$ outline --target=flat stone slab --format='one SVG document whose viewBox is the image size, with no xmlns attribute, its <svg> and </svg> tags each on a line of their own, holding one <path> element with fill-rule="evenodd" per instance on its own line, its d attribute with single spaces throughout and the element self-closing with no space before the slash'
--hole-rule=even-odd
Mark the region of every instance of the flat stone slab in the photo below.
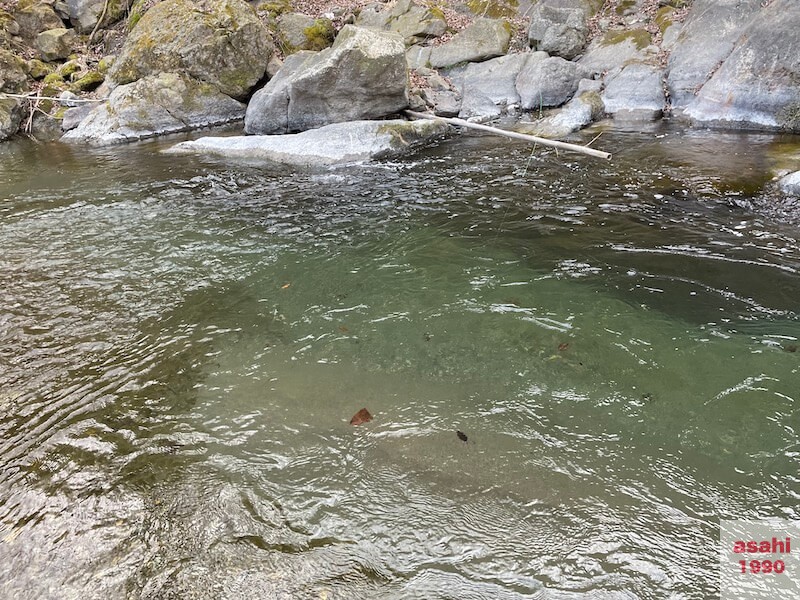
<svg viewBox="0 0 800 600">
<path fill-rule="evenodd" d="M 250 159 L 301 166 L 321 166 L 354 163 L 390 158 L 409 153 L 416 148 L 444 135 L 449 130 L 445 123 L 430 121 L 406 121 L 397 119 L 383 121 L 367 120 L 337 123 L 295 134 L 219 137 L 206 137 L 177 144 L 164 152 L 174 153 L 199 153 L 239 159 Z"/>
</svg>

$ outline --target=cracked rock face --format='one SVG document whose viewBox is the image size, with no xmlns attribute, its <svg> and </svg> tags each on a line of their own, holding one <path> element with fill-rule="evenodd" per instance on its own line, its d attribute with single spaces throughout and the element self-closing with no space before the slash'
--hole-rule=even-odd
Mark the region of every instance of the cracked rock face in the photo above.
<svg viewBox="0 0 800 600">
<path fill-rule="evenodd" d="M 164 134 L 191 130 L 240 120 L 244 117 L 245 105 L 220 92 L 215 86 L 197 81 L 184 75 L 169 73 L 163 73 L 141 79 L 134 83 L 116 88 L 109 97 L 108 102 L 100 104 L 74 129 L 66 133 L 61 139 L 68 141 L 78 141 L 98 145 L 103 145 L 133 141 Z"/>
<path fill-rule="evenodd" d="M 255 93 L 248 106 L 245 122 L 245 131 L 250 134 L 279 134 L 306 130 L 338 122 L 379 118 L 396 113 L 408 106 L 405 49 L 402 38 L 397 34 L 347 25 L 343 28 L 332 47 L 320 52 L 299 52 L 288 57 L 279 73 L 263 88 Z"/>
</svg>

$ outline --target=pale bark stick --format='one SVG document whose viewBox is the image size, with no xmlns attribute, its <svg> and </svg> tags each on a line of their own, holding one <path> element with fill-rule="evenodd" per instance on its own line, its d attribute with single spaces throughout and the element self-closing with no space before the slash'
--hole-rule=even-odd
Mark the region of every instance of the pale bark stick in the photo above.
<svg viewBox="0 0 800 600">
<path fill-rule="evenodd" d="M 441 121 L 456 126 L 483 131 L 511 138 L 530 142 L 563 150 L 577 152 L 599 158 L 610 160 L 612 155 L 610 153 L 583 146 L 516 132 L 509 131 L 456 118 L 439 117 L 434 115 L 406 110 L 404 114 L 416 118 Z"/>
</svg>

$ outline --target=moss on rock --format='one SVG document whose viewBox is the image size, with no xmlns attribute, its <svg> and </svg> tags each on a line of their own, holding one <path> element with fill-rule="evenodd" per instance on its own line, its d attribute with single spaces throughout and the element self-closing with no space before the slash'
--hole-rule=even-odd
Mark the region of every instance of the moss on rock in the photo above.
<svg viewBox="0 0 800 600">
<path fill-rule="evenodd" d="M 242 0 L 167 0 L 149 8 L 132 30 L 107 76 L 116 84 L 130 83 L 149 75 L 174 72 L 186 73 L 199 80 L 217 85 L 225 94 L 242 99 L 263 76 L 272 51 L 268 32 L 249 5 Z"/>
<path fill-rule="evenodd" d="M 84 92 L 93 90 L 103 83 L 105 76 L 98 71 L 90 71 L 72 83 L 69 88 L 72 92 Z"/>
<path fill-rule="evenodd" d="M 332 22 L 327 19 L 321 18 L 315 20 L 312 26 L 305 28 L 303 32 L 307 40 L 307 44 L 305 49 L 319 51 L 331 46 L 336 36 L 336 32 Z"/>
<path fill-rule="evenodd" d="M 651 44 L 652 40 L 651 34 L 644 29 L 633 29 L 631 30 L 613 30 L 606 33 L 602 41 L 602 45 L 606 46 L 620 44 L 629 40 L 634 43 L 638 50 L 642 50 Z"/>
</svg>

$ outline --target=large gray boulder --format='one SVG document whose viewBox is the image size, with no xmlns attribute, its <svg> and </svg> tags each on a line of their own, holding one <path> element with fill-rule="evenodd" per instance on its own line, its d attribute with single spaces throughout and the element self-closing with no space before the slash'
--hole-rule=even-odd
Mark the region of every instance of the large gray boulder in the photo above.
<svg viewBox="0 0 800 600">
<path fill-rule="evenodd" d="M 115 86 L 133 82 L 143 77 L 164 72 L 183 72 L 201 81 L 217 86 L 221 92 L 235 98 L 243 99 L 263 76 L 273 50 L 266 27 L 257 17 L 253 9 L 242 0 L 166 0 L 149 9 L 132 30 L 108 74 L 108 81 Z"/>
<path fill-rule="evenodd" d="M 507 21 L 500 19 L 477 18 L 474 22 L 447 42 L 431 49 L 428 61 L 430 66 L 434 68 L 446 68 L 467 62 L 478 62 L 506 54 L 511 38 L 511 27 Z"/>
<path fill-rule="evenodd" d="M 776 0 L 759 12 L 743 32 L 731 54 L 701 89 L 698 95 L 685 109 L 684 114 L 697 124 L 735 128 L 778 129 L 800 133 L 800 26 L 800 3 L 793 0 Z"/>
<path fill-rule="evenodd" d="M 82 33 L 87 33 L 93 30 L 105 8 L 106 11 L 104 20 L 107 24 L 118 20 L 124 15 L 131 6 L 132 0 L 91 0 L 66 0 L 68 10 L 71 23 Z"/>
<path fill-rule="evenodd" d="M 65 134 L 62 139 L 100 145 L 133 141 L 164 134 L 191 130 L 240 120 L 244 117 L 245 105 L 223 94 L 213 85 L 200 82 L 182 74 L 162 73 L 143 78 L 133 83 L 118 87 L 112 91 L 107 102 L 98 106 L 75 128 Z"/>
<path fill-rule="evenodd" d="M 402 120 L 370 121 L 363 120 L 333 124 L 296 134 L 259 136 L 208 137 L 178 144 L 168 151 L 176 153 L 201 153 L 233 158 L 275 162 L 303 166 L 318 166 L 362 162 L 370 160 L 390 158 L 407 153 L 419 146 L 445 134 L 448 125 L 432 121 L 420 121 L 410 122 Z"/>
<path fill-rule="evenodd" d="M 666 104 L 666 100 L 663 88 L 663 70 L 656 66 L 643 63 L 632 63 L 607 76 L 602 98 L 606 112 L 621 120 L 636 120 L 651 121 L 661 117 Z"/>
<path fill-rule="evenodd" d="M 407 74 L 404 41 L 398 34 L 348 25 L 341 30 L 332 47 L 317 53 L 302 52 L 289 56 L 276 76 L 263 88 L 254 94 L 247 108 L 245 131 L 250 134 L 280 134 L 314 128 L 337 122 L 378 118 L 397 113 L 408 106 Z"/>
<path fill-rule="evenodd" d="M 541 0 L 534 5 L 530 16 L 531 20 L 528 33 L 529 44 L 533 49 L 547 52 L 551 55 L 558 56 L 567 59 L 573 59 L 581 52 L 586 43 L 588 35 L 588 21 L 590 17 L 596 10 L 595 6 L 588 0 Z"/>
<path fill-rule="evenodd" d="M 681 110 L 694 101 L 695 96 L 722 63 L 730 55 L 746 26 L 760 9 L 761 0 L 695 0 L 688 17 L 677 38 L 676 43 L 670 54 L 667 70 L 667 83 L 673 109 Z"/>
<path fill-rule="evenodd" d="M 591 78 L 591 71 L 574 62 L 568 61 L 559 57 L 549 57 L 543 52 L 533 53 L 519 74 L 516 81 L 516 88 L 519 94 L 522 108 L 526 110 L 560 106 L 572 98 L 577 89 L 581 79 Z"/>
<path fill-rule="evenodd" d="M 528 53 L 522 53 L 503 56 L 479 63 L 470 63 L 463 76 L 462 102 L 459 117 L 465 119 L 475 117 L 492 117 L 501 114 L 504 109 L 520 104 L 520 96 L 515 84 L 517 77 L 532 55 Z"/>
<path fill-rule="evenodd" d="M 418 5 L 410 0 L 398 0 L 393 6 L 387 6 L 383 4 L 372 4 L 361 10 L 355 24 L 359 26 L 383 29 L 398 33 L 403 37 L 406 44 L 410 45 L 443 35 L 447 28 L 447 24 L 441 11 L 425 6 Z"/>
</svg>

